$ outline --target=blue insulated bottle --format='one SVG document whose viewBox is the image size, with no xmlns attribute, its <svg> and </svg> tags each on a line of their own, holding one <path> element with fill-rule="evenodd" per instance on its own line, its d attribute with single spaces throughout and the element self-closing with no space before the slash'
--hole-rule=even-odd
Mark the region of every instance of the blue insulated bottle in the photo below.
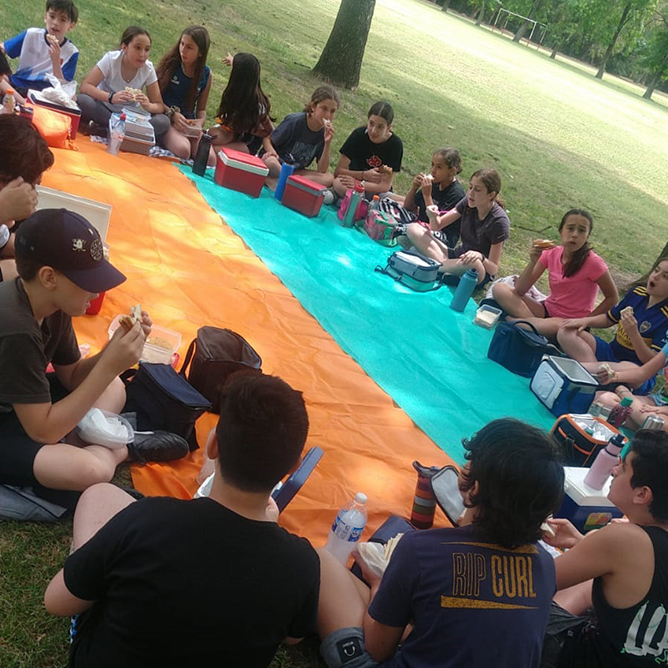
<svg viewBox="0 0 668 668">
<path fill-rule="evenodd" d="M 456 311 L 463 312 L 478 282 L 478 273 L 473 269 L 468 269 L 461 278 L 451 303 L 451 308 Z"/>
<path fill-rule="evenodd" d="M 282 201 L 283 196 L 286 184 L 288 179 L 293 173 L 295 168 L 294 165 L 287 161 L 287 158 L 282 165 L 280 174 L 277 186 L 275 191 L 274 196 L 278 201 Z"/>
</svg>

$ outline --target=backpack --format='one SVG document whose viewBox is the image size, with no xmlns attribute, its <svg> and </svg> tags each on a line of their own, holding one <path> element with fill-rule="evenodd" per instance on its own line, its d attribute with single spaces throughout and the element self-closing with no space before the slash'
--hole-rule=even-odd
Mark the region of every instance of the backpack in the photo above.
<svg viewBox="0 0 668 668">
<path fill-rule="evenodd" d="M 244 370 L 256 373 L 261 373 L 262 360 L 253 348 L 242 336 L 231 330 L 205 325 L 198 330 L 196 339 L 191 342 L 179 374 L 212 403 L 211 411 L 219 415 L 221 389 L 228 377 L 233 373 Z"/>
<path fill-rule="evenodd" d="M 387 213 L 377 210 L 370 210 L 367 214 L 361 228 L 371 239 L 382 245 L 390 247 L 397 244 L 395 233 L 397 223 L 395 219 Z"/>
<path fill-rule="evenodd" d="M 376 266 L 375 271 L 385 274 L 415 291 L 422 292 L 430 291 L 439 288 L 441 284 L 440 263 L 415 251 L 406 251 L 402 250 L 393 252 L 388 259 L 386 267 Z"/>
<path fill-rule="evenodd" d="M 385 197 L 379 201 L 379 210 L 387 214 L 396 220 L 400 224 L 406 225 L 410 223 L 418 221 L 417 215 L 404 207 L 395 200 L 390 197 Z"/>
</svg>

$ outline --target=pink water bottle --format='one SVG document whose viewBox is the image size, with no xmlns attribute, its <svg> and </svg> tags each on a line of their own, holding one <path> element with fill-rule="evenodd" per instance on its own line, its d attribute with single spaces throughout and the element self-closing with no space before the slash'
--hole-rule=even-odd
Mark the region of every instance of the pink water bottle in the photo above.
<svg viewBox="0 0 668 668">
<path fill-rule="evenodd" d="M 625 443 L 625 437 L 621 434 L 615 434 L 609 441 L 605 448 L 600 451 L 584 479 L 584 484 L 593 489 L 599 490 L 603 488 L 611 473 L 613 468 L 618 464 L 620 455 Z"/>
</svg>

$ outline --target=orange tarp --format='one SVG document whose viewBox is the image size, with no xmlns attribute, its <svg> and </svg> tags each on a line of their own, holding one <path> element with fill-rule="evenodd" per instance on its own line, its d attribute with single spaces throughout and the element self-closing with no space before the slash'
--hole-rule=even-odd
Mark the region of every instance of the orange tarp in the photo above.
<svg viewBox="0 0 668 668">
<path fill-rule="evenodd" d="M 77 318 L 74 324 L 81 343 L 90 343 L 95 352 L 107 341 L 107 328 L 113 317 L 139 301 L 157 324 L 182 333 L 181 359 L 200 325 L 211 325 L 233 329 L 250 341 L 262 358 L 264 372 L 277 375 L 304 393 L 311 425 L 307 447 L 318 444 L 325 453 L 314 473 L 281 517 L 281 525 L 321 545 L 337 510 L 359 490 L 369 496 L 369 529 L 376 529 L 390 513 L 409 516 L 417 477 L 410 463 L 416 458 L 426 465 L 445 465 L 449 459 L 339 346 L 203 199 L 194 185 L 169 162 L 125 153 L 115 157 L 108 155 L 103 148 L 83 137 L 76 142 L 78 151 L 55 150 L 56 164 L 42 179 L 47 186 L 113 205 L 108 237 L 112 261 L 129 279 L 106 296 L 100 315 Z M 201 465 L 201 449 L 180 462 L 164 465 L 132 466 L 134 485 L 147 495 L 168 495 L 188 499 L 197 488 L 195 477 Z M 206 415 L 197 423 L 200 446 L 217 416 Z"/>
</svg>

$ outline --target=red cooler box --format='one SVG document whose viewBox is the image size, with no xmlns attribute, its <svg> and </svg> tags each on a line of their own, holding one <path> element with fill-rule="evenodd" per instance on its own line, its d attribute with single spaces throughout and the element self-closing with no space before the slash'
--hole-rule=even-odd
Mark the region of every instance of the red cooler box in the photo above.
<svg viewBox="0 0 668 668">
<path fill-rule="evenodd" d="M 70 139 L 76 138 L 81 116 L 81 111 L 76 105 L 73 107 L 67 107 L 44 98 L 39 91 L 29 90 L 28 95 L 28 99 L 33 105 L 44 107 L 67 116 L 71 119 L 71 124 Z"/>
<path fill-rule="evenodd" d="M 223 148 L 218 152 L 214 178 L 215 183 L 224 187 L 245 193 L 253 197 L 259 197 L 269 171 L 265 164 L 260 158 L 238 151 L 227 148 Z"/>
<path fill-rule="evenodd" d="M 318 215 L 324 200 L 325 187 L 306 178 L 298 175 L 294 175 L 289 177 L 286 184 L 282 201 L 283 204 L 309 217 L 314 217 Z"/>
</svg>

